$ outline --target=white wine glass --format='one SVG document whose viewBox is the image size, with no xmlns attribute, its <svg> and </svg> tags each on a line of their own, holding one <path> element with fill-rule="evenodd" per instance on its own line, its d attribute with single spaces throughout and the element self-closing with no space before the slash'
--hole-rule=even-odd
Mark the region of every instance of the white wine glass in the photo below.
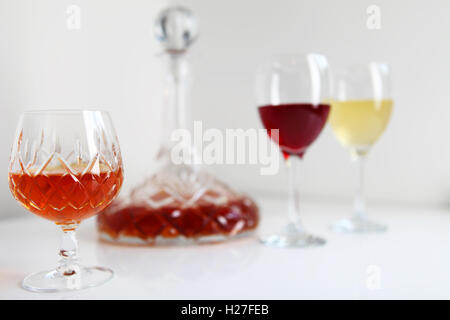
<svg viewBox="0 0 450 320">
<path fill-rule="evenodd" d="M 390 81 L 389 67 L 383 63 L 372 62 L 366 65 L 355 65 L 347 68 L 334 76 L 335 96 L 333 100 L 330 115 L 330 124 L 339 142 L 348 149 L 358 168 L 358 174 L 354 204 L 354 217 L 343 219 L 332 226 L 335 231 L 344 232 L 382 232 L 387 230 L 387 226 L 372 221 L 368 218 L 366 208 L 364 196 L 364 166 L 369 152 L 386 128 L 392 112 L 393 102 Z"/>
</svg>

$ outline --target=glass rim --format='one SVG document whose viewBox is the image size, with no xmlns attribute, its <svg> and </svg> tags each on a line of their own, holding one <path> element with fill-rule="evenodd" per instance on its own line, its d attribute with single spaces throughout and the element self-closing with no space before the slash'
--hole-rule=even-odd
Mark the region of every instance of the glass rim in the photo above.
<svg viewBox="0 0 450 320">
<path fill-rule="evenodd" d="M 370 60 L 368 61 L 356 62 L 349 64 L 343 66 L 347 68 L 350 67 L 364 67 L 372 65 L 384 65 L 389 66 L 389 63 L 385 61 L 379 60 Z"/>
<path fill-rule="evenodd" d="M 281 52 L 273 54 L 267 57 L 269 59 L 281 57 L 305 57 L 311 55 L 323 56 L 326 57 L 324 54 L 316 52 L 303 52 L 301 51 L 297 52 L 293 51 L 295 52 Z"/>
<path fill-rule="evenodd" d="M 349 70 L 353 70 L 357 69 L 362 70 L 367 70 L 373 67 L 384 69 L 388 72 L 390 72 L 390 64 L 384 61 L 366 61 L 368 62 L 353 63 L 345 65 L 339 66 L 334 69 L 336 73 L 339 73 L 346 72 Z"/>
<path fill-rule="evenodd" d="M 326 55 L 321 53 L 315 52 L 282 52 L 280 53 L 276 53 L 268 56 L 263 59 L 259 62 L 259 66 L 260 65 L 270 62 L 274 62 L 281 59 L 292 58 L 300 58 L 305 59 L 309 56 L 314 56 L 323 57 L 327 60 L 328 60 Z"/>
<path fill-rule="evenodd" d="M 97 113 L 108 114 L 109 116 L 109 112 L 105 110 L 99 109 L 38 109 L 34 110 L 26 110 L 21 113 L 24 115 L 31 115 L 35 114 L 40 115 L 60 114 L 64 115 L 65 114 L 74 114 L 93 113 Z"/>
</svg>

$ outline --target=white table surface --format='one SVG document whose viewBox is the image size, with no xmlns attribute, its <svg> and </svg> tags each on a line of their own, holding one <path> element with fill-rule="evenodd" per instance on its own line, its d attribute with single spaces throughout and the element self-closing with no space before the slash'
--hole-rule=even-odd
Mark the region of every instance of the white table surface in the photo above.
<svg viewBox="0 0 450 320">
<path fill-rule="evenodd" d="M 19 287 L 22 278 L 29 273 L 56 267 L 60 233 L 52 223 L 31 215 L 25 218 L 0 221 L 0 299 L 292 299 L 315 298 L 374 299 L 389 298 L 450 298 L 450 210 L 437 209 L 378 206 L 370 208 L 370 216 L 389 224 L 389 231 L 381 235 L 344 235 L 332 233 L 328 228 L 330 223 L 349 213 L 350 205 L 307 203 L 303 205 L 304 221 L 309 230 L 325 237 L 328 241 L 324 247 L 305 249 L 279 249 L 263 247 L 253 238 L 220 244 L 184 247 L 136 247 L 114 246 L 98 242 L 94 219 L 86 220 L 78 230 L 82 264 L 110 266 L 115 272 L 115 277 L 108 283 L 100 287 L 76 292 L 57 294 L 30 293 Z M 285 203 L 281 200 L 267 198 L 259 201 L 263 216 L 260 231 L 275 230 L 285 222 Z"/>
</svg>

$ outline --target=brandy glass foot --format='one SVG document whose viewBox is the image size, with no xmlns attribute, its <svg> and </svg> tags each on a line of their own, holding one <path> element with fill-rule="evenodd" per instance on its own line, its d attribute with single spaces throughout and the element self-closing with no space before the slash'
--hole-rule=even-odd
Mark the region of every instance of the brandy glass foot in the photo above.
<svg viewBox="0 0 450 320">
<path fill-rule="evenodd" d="M 361 217 L 357 215 L 351 218 L 343 219 L 338 222 L 332 226 L 332 230 L 337 232 L 348 233 L 379 233 L 387 231 L 387 226 L 385 225 L 374 222 L 366 218 Z"/>
<path fill-rule="evenodd" d="M 66 274 L 57 268 L 49 271 L 44 271 L 28 275 L 22 282 L 22 287 L 27 290 L 35 292 L 60 292 L 84 289 L 101 285 L 109 280 L 113 277 L 113 272 L 111 269 L 103 267 L 89 267 L 77 266 L 76 272 L 72 274 Z"/>
<path fill-rule="evenodd" d="M 54 269 L 40 272 L 29 275 L 22 281 L 22 287 L 27 290 L 37 292 L 59 292 L 77 290 L 98 286 L 110 280 L 113 276 L 113 270 L 103 267 L 86 267 L 79 264 L 78 259 L 78 244 L 74 230 L 63 230 L 61 247 L 59 253 L 60 259 L 58 267 Z"/>
<path fill-rule="evenodd" d="M 285 248 L 299 248 L 320 246 L 325 244 L 326 240 L 322 238 L 318 237 L 306 232 L 300 228 L 291 223 L 284 228 L 281 232 L 268 236 L 259 238 L 261 242 L 265 245 L 270 247 Z"/>
</svg>

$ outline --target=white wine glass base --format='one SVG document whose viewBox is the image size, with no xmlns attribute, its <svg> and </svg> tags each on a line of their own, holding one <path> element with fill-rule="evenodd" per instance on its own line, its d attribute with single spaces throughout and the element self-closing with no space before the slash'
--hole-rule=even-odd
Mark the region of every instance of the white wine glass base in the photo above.
<svg viewBox="0 0 450 320">
<path fill-rule="evenodd" d="M 353 216 L 355 217 L 340 220 L 336 224 L 332 225 L 331 229 L 336 232 L 349 233 L 381 233 L 387 231 L 387 226 L 382 224 L 377 223 L 367 219 L 368 218 L 362 218 L 358 216 Z"/>
<path fill-rule="evenodd" d="M 324 245 L 327 241 L 322 238 L 318 237 L 304 231 L 291 223 L 287 226 L 279 233 L 260 238 L 260 242 L 267 246 L 271 247 L 282 248 L 296 248 L 315 247 Z"/>
<path fill-rule="evenodd" d="M 111 269 L 103 267 L 89 267 L 77 266 L 77 270 L 72 275 L 65 275 L 57 269 L 35 273 L 27 276 L 22 282 L 22 287 L 28 291 L 39 292 L 55 292 L 74 291 L 98 286 L 103 284 L 112 279 L 114 273 Z"/>
</svg>

